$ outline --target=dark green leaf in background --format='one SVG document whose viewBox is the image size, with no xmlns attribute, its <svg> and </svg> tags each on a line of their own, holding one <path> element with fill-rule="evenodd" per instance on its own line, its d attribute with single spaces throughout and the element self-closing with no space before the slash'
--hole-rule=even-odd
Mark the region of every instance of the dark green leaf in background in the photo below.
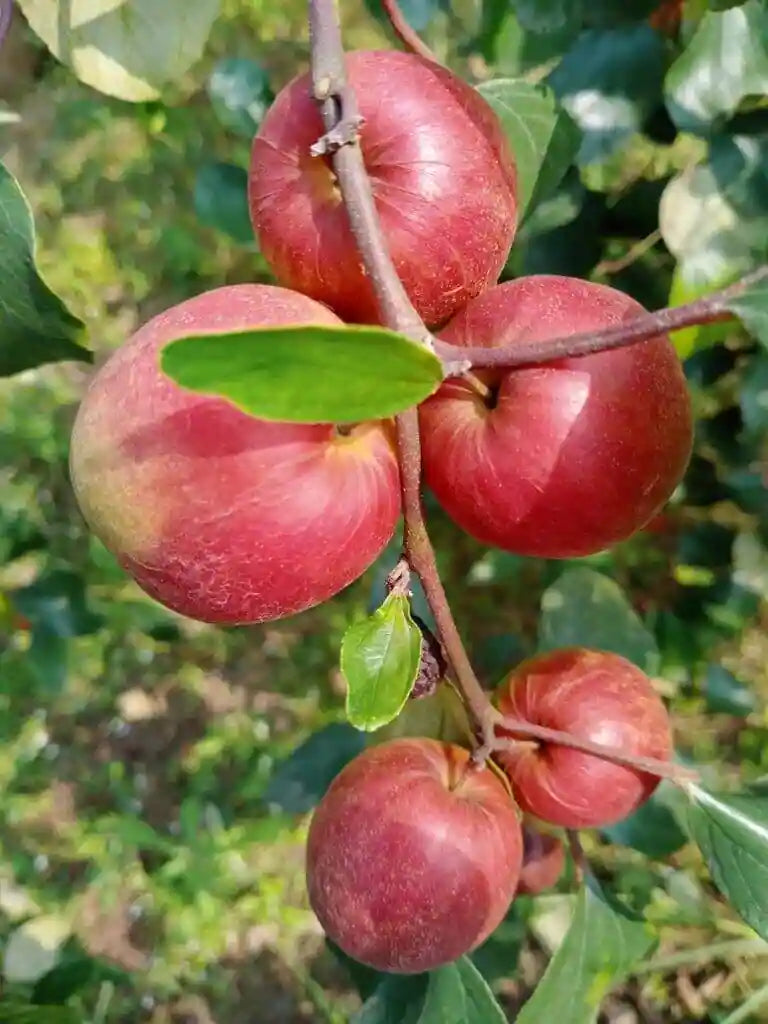
<svg viewBox="0 0 768 1024">
<path fill-rule="evenodd" d="M 245 58 L 232 57 L 219 60 L 215 66 L 208 82 L 208 92 L 213 108 L 223 126 L 248 140 L 255 134 L 274 97 L 267 74 L 258 62 Z"/>
<path fill-rule="evenodd" d="M 577 154 L 581 140 L 580 132 L 571 118 L 558 104 L 552 91 L 544 85 L 537 85 L 521 79 L 504 78 L 491 80 L 482 84 L 477 88 L 493 108 L 500 120 L 516 162 L 518 175 L 518 220 L 522 221 L 528 208 L 535 206 L 555 190 Z"/>
<path fill-rule="evenodd" d="M 65 1007 L 42 1005 L 28 1005 L 0 1002 L 0 1024 L 82 1024 L 82 1016 L 73 1009 Z"/>
<path fill-rule="evenodd" d="M 688 837 L 680 825 L 673 809 L 680 809 L 686 800 L 679 789 L 664 779 L 651 798 L 632 814 L 618 823 L 601 829 L 602 833 L 612 842 L 633 848 L 646 855 L 658 859 L 666 858 L 688 843 Z"/>
<path fill-rule="evenodd" d="M 752 690 L 721 665 L 715 664 L 709 664 L 703 686 L 706 699 L 707 711 L 714 713 L 722 713 L 742 717 L 747 716 L 756 707 L 756 695 Z"/>
<path fill-rule="evenodd" d="M 583 33 L 548 78 L 548 82 L 584 135 L 578 159 L 582 165 L 605 159 L 630 136 L 640 130 L 645 119 L 656 105 L 662 84 L 665 62 L 663 40 L 649 26 L 641 24 L 606 30 L 590 30 Z"/>
<path fill-rule="evenodd" d="M 742 433 L 744 439 L 760 442 L 768 433 L 768 351 L 758 350 L 745 364 L 741 384 L 739 400 L 743 426 Z"/>
<path fill-rule="evenodd" d="M 688 824 L 692 837 L 700 848 L 717 887 L 746 922 L 764 939 L 768 939 L 768 796 L 763 793 L 717 794 L 709 792 L 696 785 L 687 788 L 691 802 L 688 811 Z"/>
<path fill-rule="evenodd" d="M 34 624 L 45 625 L 54 635 L 64 638 L 91 634 L 101 626 L 103 619 L 88 607 L 86 583 L 82 576 L 65 570 L 56 570 L 40 577 L 28 586 L 14 591 L 12 597 L 13 603 L 17 610 Z"/>
<path fill-rule="evenodd" d="M 243 244 L 256 244 L 249 214 L 247 195 L 248 173 L 242 168 L 228 163 L 208 163 L 199 168 L 196 177 L 194 191 L 194 205 L 196 214 L 201 223 L 220 230 Z"/>
<path fill-rule="evenodd" d="M 744 292 L 736 298 L 729 300 L 728 305 L 731 310 L 738 315 L 746 327 L 764 347 L 768 348 L 768 280 L 763 280 L 751 286 Z"/>
<path fill-rule="evenodd" d="M 398 0 L 398 5 L 405 19 L 412 28 L 418 32 L 424 31 L 439 11 L 446 8 L 446 0 Z M 388 25 L 389 20 L 379 0 L 365 0 L 366 5 L 373 15 Z"/>
<path fill-rule="evenodd" d="M 418 673 L 422 646 L 421 632 L 411 617 L 408 598 L 400 595 L 390 594 L 381 606 L 367 618 L 350 626 L 342 639 L 340 667 L 347 684 L 346 715 L 351 724 L 364 731 L 373 731 L 385 725 L 396 717 L 407 700 Z"/>
<path fill-rule="evenodd" d="M 598 1017 L 601 1002 L 610 991 L 655 945 L 656 940 L 648 924 L 630 912 L 607 893 L 590 877 L 579 893 L 570 927 L 534 993 L 516 1019 L 516 1024 L 542 1024 L 549 1021 L 559 1024 L 594 1024 Z"/>
<path fill-rule="evenodd" d="M 542 598 L 542 610 L 539 622 L 539 648 L 544 651 L 569 646 L 581 646 L 608 651 L 621 655 L 651 674 L 658 670 L 659 654 L 655 640 L 632 607 L 621 588 L 606 576 L 587 568 L 568 569 L 546 590 Z"/>
<path fill-rule="evenodd" d="M 223 396 L 251 415 L 269 420 L 312 423 L 317 422 L 347 423 L 389 417 L 419 402 L 436 390 L 442 378 L 442 364 L 432 352 L 399 334 L 379 327 L 310 325 L 244 330 L 232 333 L 192 335 L 173 341 L 161 351 L 161 369 L 185 388 L 199 392 Z"/>
<path fill-rule="evenodd" d="M 264 793 L 265 802 L 288 813 L 302 814 L 312 809 L 322 798 L 333 780 L 343 767 L 365 748 L 365 740 L 363 734 L 346 723 L 332 723 L 313 734 L 296 748 L 287 758 L 277 764 Z"/>
<path fill-rule="evenodd" d="M 669 70 L 664 86 L 668 109 L 677 126 L 683 131 L 707 133 L 715 122 L 733 114 L 742 100 L 749 96 L 764 96 L 768 91 L 768 8 L 759 0 L 751 0 L 744 4 L 726 11 L 705 13 L 691 41 Z"/>
<path fill-rule="evenodd" d="M 34 263 L 35 237 L 31 211 L 18 183 L 4 166 L 0 163 L 0 376 L 8 376 L 42 364 L 62 360 L 92 361 L 92 354 L 83 347 L 84 325 L 68 311 L 59 298 L 47 287 L 38 274 Z"/>
</svg>

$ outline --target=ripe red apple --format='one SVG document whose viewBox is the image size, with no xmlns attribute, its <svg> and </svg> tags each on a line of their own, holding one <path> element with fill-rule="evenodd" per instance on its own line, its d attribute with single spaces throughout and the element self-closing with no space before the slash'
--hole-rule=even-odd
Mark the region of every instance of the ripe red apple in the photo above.
<svg viewBox="0 0 768 1024">
<path fill-rule="evenodd" d="M 498 708 L 503 714 L 571 734 L 579 738 L 619 749 L 623 754 L 669 760 L 673 752 L 671 728 L 666 709 L 647 676 L 629 661 L 615 654 L 581 648 L 566 648 L 532 657 L 519 665 L 498 688 Z M 652 795 L 659 777 L 557 744 L 527 740 L 514 750 L 500 752 L 496 757 L 510 779 L 517 800 L 523 810 L 546 822 L 568 828 L 601 827 L 623 819 Z"/>
<path fill-rule="evenodd" d="M 479 945 L 501 922 L 514 894 L 521 866 L 522 840 L 518 812 L 503 783 L 490 768 L 473 769 L 468 766 L 469 754 L 463 748 L 429 739 L 400 739 L 367 749 L 336 777 L 314 814 L 307 844 L 307 878 L 310 903 L 329 937 L 354 959 L 380 970 L 401 973 L 419 973 L 450 962 Z"/>
<path fill-rule="evenodd" d="M 681 365 L 667 335 L 627 347 L 521 369 L 477 372 L 493 390 L 490 403 L 462 379 L 450 379 L 420 407 L 426 480 L 445 510 L 463 529 L 484 543 L 525 555 L 556 558 L 588 555 L 624 540 L 641 528 L 667 500 L 685 472 L 693 439 L 690 401 Z M 443 331 L 442 338 L 456 345 L 493 347 L 536 341 L 617 324 L 643 313 L 642 306 L 618 290 L 576 279 L 543 275 L 519 279 L 493 288 L 468 304 Z"/>
<path fill-rule="evenodd" d="M 327 599 L 358 577 L 380 553 L 392 535 L 400 511 L 398 467 L 387 425 L 364 422 L 342 436 L 331 424 L 303 425 L 261 421 L 245 414 L 228 401 L 184 390 L 159 370 L 159 350 L 179 333 L 236 329 L 248 326 L 306 323 L 339 324 L 337 317 L 313 300 L 281 288 L 250 284 L 218 288 L 184 302 L 151 319 L 96 372 L 78 412 L 71 443 L 71 475 L 78 502 L 91 528 L 145 591 L 173 610 L 202 621 L 230 624 L 265 621 L 296 613 Z M 222 359 L 227 359 L 226 342 L 222 341 Z"/>
<path fill-rule="evenodd" d="M 544 832 L 526 823 L 523 828 L 523 862 L 517 890 L 518 894 L 535 895 L 554 886 L 562 873 L 565 862 L 565 853 L 563 843 L 558 837 Z"/>
<path fill-rule="evenodd" d="M 359 140 L 389 251 L 406 289 L 418 312 L 430 326 L 442 323 L 469 300 L 497 280 L 513 240 L 516 224 L 516 169 L 495 113 L 476 90 L 445 68 L 415 55 L 391 51 L 360 51 L 346 54 L 346 67 L 364 120 Z M 379 322 L 379 312 L 370 283 L 365 275 L 329 159 L 310 155 L 310 148 L 325 131 L 306 74 L 285 86 L 268 112 L 253 143 L 249 187 L 251 217 L 262 251 L 280 283 L 327 303 L 347 322 Z"/>
</svg>

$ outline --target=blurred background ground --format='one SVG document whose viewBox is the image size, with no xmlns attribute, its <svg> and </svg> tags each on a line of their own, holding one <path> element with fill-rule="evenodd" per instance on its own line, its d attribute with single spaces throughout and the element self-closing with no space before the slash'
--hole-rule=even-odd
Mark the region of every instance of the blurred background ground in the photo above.
<svg viewBox="0 0 768 1024">
<path fill-rule="evenodd" d="M 0 596 L 24 593 L 0 624 L 0 938 L 30 916 L 45 914 L 67 938 L 65 967 L 90 974 L 76 999 L 84 1020 L 99 1024 L 342 1024 L 359 1002 L 349 978 L 326 950 L 302 890 L 307 776 L 270 783 L 277 764 L 317 730 L 342 720 L 343 698 L 336 657 L 345 625 L 368 605 L 381 565 L 331 603 L 283 623 L 252 629 L 216 630 L 176 618 L 143 597 L 83 528 L 67 480 L 68 431 L 87 374 L 63 364 L 0 382 Z M 246 166 L 248 141 L 223 132 L 204 89 L 212 67 L 222 55 L 259 59 L 276 89 L 307 61 L 305 13 L 301 0 L 228 0 L 205 57 L 162 103 L 125 104 L 94 93 L 48 56 L 17 15 L 0 61 L 0 155 L 21 182 L 36 215 L 40 270 L 86 325 L 100 359 L 149 316 L 185 297 L 219 284 L 269 278 L 255 248 L 200 223 L 192 202 L 198 168 L 214 159 Z M 763 575 L 754 599 L 714 601 L 721 613 L 688 620 L 680 610 L 728 564 L 744 513 L 726 501 L 699 499 L 709 471 L 738 431 L 729 420 L 734 382 L 719 377 L 716 391 L 699 388 L 698 404 L 712 426 L 699 440 L 701 455 L 668 520 L 607 556 L 587 561 L 624 584 L 662 644 L 661 688 L 674 710 L 679 749 L 689 758 L 757 778 L 768 770 L 768 689 L 764 551 L 743 549 L 742 570 Z M 616 1024 L 710 1021 L 768 979 L 768 958 L 744 955 L 753 936 L 716 894 L 696 853 L 688 847 L 657 861 L 592 837 L 588 850 L 621 891 L 641 903 L 663 930 L 659 957 L 724 944 L 721 955 L 664 966 L 632 979 L 606 1003 L 603 1020 Z M 430 508 L 442 568 L 464 635 L 488 685 L 535 645 L 540 595 L 561 568 L 484 551 Z M 487 961 L 511 1015 L 543 971 L 549 949 L 563 929 L 562 902 L 555 896 L 523 904 Z M 645 231 L 622 224 L 597 232 L 592 275 L 665 302 L 673 261 L 661 246 L 623 268 L 623 256 Z M 638 132 L 594 189 L 615 206 L 634 187 L 649 188 L 691 158 L 696 143 L 669 145 Z M 389 45 L 387 35 L 361 4 L 343 2 L 349 46 Z M 470 3 L 434 25 L 432 43 L 477 72 L 483 68 L 453 45 L 457 22 L 474 14 Z M 345 729 L 329 730 L 317 750 L 322 763 L 356 742 Z M 694 386 L 706 381 L 712 366 L 693 367 Z M 712 672 L 727 694 L 712 702 Z M 688 671 L 705 648 L 705 670 Z M 523 922 L 533 915 L 535 926 L 523 939 Z M 29 628 L 43 619 L 56 628 Z"/>
</svg>

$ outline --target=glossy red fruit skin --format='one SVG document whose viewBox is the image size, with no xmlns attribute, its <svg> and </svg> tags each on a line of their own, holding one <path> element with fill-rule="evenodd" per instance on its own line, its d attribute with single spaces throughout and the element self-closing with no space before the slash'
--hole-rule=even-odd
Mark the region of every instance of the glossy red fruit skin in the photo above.
<svg viewBox="0 0 768 1024">
<path fill-rule="evenodd" d="M 425 476 L 441 505 L 462 528 L 481 542 L 523 555 L 556 558 L 582 556 L 602 550 L 635 534 L 663 505 L 681 479 L 690 455 L 693 434 L 690 401 L 679 359 L 666 335 L 624 348 L 517 370 L 476 372 L 499 390 L 493 409 L 463 380 L 451 379 L 420 407 Z M 616 324 L 644 312 L 638 303 L 615 289 L 572 278 L 537 275 L 498 285 L 467 305 L 442 332 L 442 338 L 456 345 L 492 347 L 541 340 Z"/>
<path fill-rule="evenodd" d="M 72 436 L 70 460 L 72 482 L 82 512 L 93 531 L 146 592 L 171 609 L 198 620 L 223 624 L 258 622 L 293 614 L 326 600 L 359 576 L 375 559 L 391 537 L 399 514 L 399 473 L 388 426 L 376 423 L 359 425 L 348 438 L 337 436 L 332 426 L 277 423 L 251 418 L 225 400 L 184 390 L 160 371 L 159 352 L 165 343 L 185 331 L 222 330 L 269 324 L 314 323 L 339 324 L 334 314 L 312 300 L 282 288 L 247 284 L 214 289 L 173 307 L 148 322 L 97 371 L 79 409 Z"/>
<path fill-rule="evenodd" d="M 625 754 L 669 760 L 674 752 L 668 712 L 646 675 L 626 659 L 611 653 L 580 648 L 563 648 L 525 660 L 498 687 L 498 709 L 505 715 L 572 734 L 582 739 L 617 748 Z M 523 745 L 516 751 L 501 751 L 496 758 L 507 774 L 520 807 L 541 820 L 566 828 L 602 827 L 623 819 L 650 797 L 658 785 L 658 777 L 556 744 L 540 743 L 534 748 Z"/>
<path fill-rule="evenodd" d="M 535 895 L 553 887 L 561 876 L 565 863 L 565 852 L 563 844 L 559 838 L 548 833 L 544 833 L 526 823 L 523 828 L 523 862 L 516 894 Z"/>
<path fill-rule="evenodd" d="M 423 972 L 451 962 L 478 945 L 497 927 L 507 911 L 517 885 L 522 857 L 522 839 L 518 812 L 505 786 L 490 768 L 465 772 L 469 755 L 465 749 L 430 739 L 398 739 L 367 749 L 339 774 L 314 813 L 307 844 L 307 879 L 310 903 L 326 932 L 350 957 L 379 970 L 405 974 Z"/>
<path fill-rule="evenodd" d="M 446 69 L 415 55 L 393 51 L 359 51 L 346 54 L 346 68 L 364 120 L 359 139 L 388 249 L 411 300 L 428 326 L 442 323 L 469 300 L 497 280 L 513 240 L 516 226 L 516 169 L 495 113 L 475 89 Z M 251 219 L 262 250 L 279 282 L 329 304 L 346 322 L 380 322 L 379 311 L 356 246 L 333 172 L 326 157 L 311 157 L 308 150 L 324 131 L 307 75 L 301 75 L 283 89 L 268 112 L 253 143 L 249 180 Z"/>
</svg>

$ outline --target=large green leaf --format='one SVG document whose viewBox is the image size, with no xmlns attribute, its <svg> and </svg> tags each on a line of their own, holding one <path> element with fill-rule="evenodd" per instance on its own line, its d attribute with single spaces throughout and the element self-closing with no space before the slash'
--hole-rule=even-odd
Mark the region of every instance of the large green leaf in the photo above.
<svg viewBox="0 0 768 1024">
<path fill-rule="evenodd" d="M 139 102 L 158 98 L 162 85 L 180 78 L 201 55 L 213 23 L 219 12 L 220 0 L 118 0 L 17 0 L 33 29 L 58 59 L 70 67 L 82 81 L 103 93 L 133 102 Z"/>
<path fill-rule="evenodd" d="M 249 59 L 232 57 L 220 60 L 213 69 L 208 84 L 208 92 L 214 109 L 220 121 L 225 127 L 242 136 L 249 139 L 255 134 L 274 97 L 266 72 L 258 62 Z"/>
<path fill-rule="evenodd" d="M 761 96 L 768 92 L 768 8 L 759 0 L 750 0 L 743 5 L 721 12 L 709 12 L 704 15 L 691 41 L 669 70 L 664 85 L 668 108 L 673 119 L 681 130 L 706 133 L 714 121 L 733 114 L 742 100 L 750 95 Z"/>
<path fill-rule="evenodd" d="M 691 834 L 703 853 L 715 883 L 734 908 L 762 938 L 768 939 L 768 795 L 759 792 L 730 795 L 714 794 L 694 785 L 687 789 L 691 801 L 688 811 L 688 823 Z"/>
<path fill-rule="evenodd" d="M 554 192 L 579 150 L 581 136 L 578 128 L 570 117 L 558 104 L 553 92 L 546 86 L 519 79 L 503 78 L 482 83 L 478 89 L 493 108 L 498 116 L 516 159 L 518 175 L 518 216 L 521 221 L 527 209 L 534 206 Z"/>
<path fill-rule="evenodd" d="M 386 976 L 353 1019 L 350 1024 L 506 1024 L 506 1017 L 477 969 L 466 956 L 431 973 L 412 976 Z"/>
<path fill-rule="evenodd" d="M 353 423 L 362 420 L 389 417 L 419 402 L 436 390 L 442 378 L 442 364 L 432 352 L 399 334 L 379 327 L 306 325 L 193 335 L 173 341 L 161 351 L 162 370 L 189 390 L 223 396 L 248 413 L 264 419 L 281 421 Z"/>
<path fill-rule="evenodd" d="M 548 81 L 568 112 L 582 131 L 583 138 L 578 161 L 585 164 L 603 160 L 631 135 L 640 129 L 646 117 L 656 106 L 663 78 L 665 59 L 663 41 L 649 26 L 640 24 L 606 30 L 584 31 L 549 77 Z"/>
<path fill-rule="evenodd" d="M 35 236 L 31 211 L 18 183 L 6 168 L 0 163 L 0 376 L 7 376 L 49 362 L 64 360 L 91 361 L 93 355 L 82 346 L 84 327 L 82 322 L 71 314 L 57 296 L 47 287 L 38 274 L 34 262 Z"/>
<path fill-rule="evenodd" d="M 656 941 L 648 925 L 603 891 L 594 879 L 589 878 L 577 897 L 573 918 L 565 938 L 552 959 L 538 987 L 517 1018 L 515 1024 L 540 1024 L 551 1021 L 557 1024 L 595 1024 L 602 1000 L 618 982 L 628 974 L 634 965 L 651 951 Z"/>
<path fill-rule="evenodd" d="M 547 589 L 542 597 L 542 610 L 539 622 L 539 649 L 552 650 L 560 647 L 581 646 L 613 652 L 630 660 L 647 672 L 652 673 L 658 670 L 659 654 L 655 640 L 632 607 L 619 585 L 606 576 L 591 569 L 579 567 L 567 570 Z"/>
<path fill-rule="evenodd" d="M 228 163 L 212 162 L 199 167 L 196 177 L 194 191 L 194 207 L 198 218 L 202 223 L 222 231 L 241 243 L 256 245 L 249 214 L 247 195 L 248 173 L 241 167 Z"/>
<path fill-rule="evenodd" d="M 421 632 L 411 617 L 408 598 L 400 595 L 390 594 L 379 608 L 365 619 L 350 626 L 345 633 L 341 647 L 340 667 L 347 684 L 346 710 L 348 721 L 358 729 L 373 731 L 385 725 L 396 717 L 406 703 L 419 671 L 422 643 Z"/>
<path fill-rule="evenodd" d="M 756 695 L 749 687 L 721 665 L 713 663 L 708 666 L 704 683 L 707 711 L 714 713 L 722 713 L 740 717 L 744 717 L 754 710 L 757 702 Z M 768 394 L 768 380 L 766 386 Z"/>
</svg>

